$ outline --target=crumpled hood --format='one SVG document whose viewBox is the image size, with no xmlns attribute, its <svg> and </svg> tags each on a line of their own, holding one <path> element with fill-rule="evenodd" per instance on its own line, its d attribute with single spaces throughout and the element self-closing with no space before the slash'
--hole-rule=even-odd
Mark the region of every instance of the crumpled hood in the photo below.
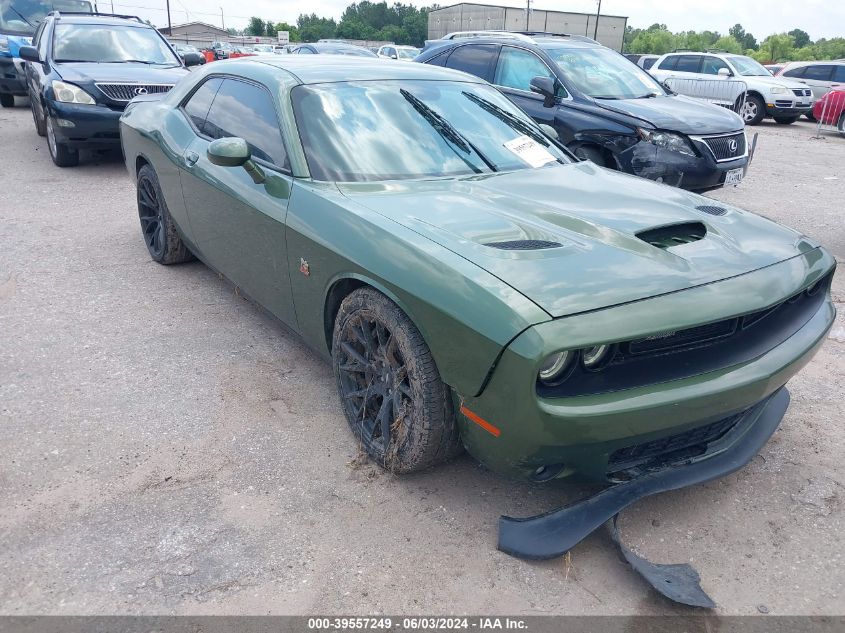
<svg viewBox="0 0 845 633">
<path fill-rule="evenodd" d="M 724 108 L 698 100 L 682 96 L 667 96 L 664 97 L 617 100 L 596 100 L 596 103 L 604 109 L 622 113 L 642 120 L 654 125 L 657 129 L 680 132 L 686 134 L 720 134 L 742 130 L 744 126 L 742 119 L 736 114 Z"/>
<path fill-rule="evenodd" d="M 554 317 L 580 313 L 681 290 L 746 273 L 799 255 L 818 247 L 798 233 L 760 217 L 684 191 L 583 163 L 459 179 L 381 183 L 340 184 L 341 192 L 355 202 L 384 215 L 472 261 L 526 296 Z M 661 248 L 636 235 L 652 229 L 680 224 L 707 229 L 700 240 Z M 539 240 L 561 244 L 553 248 L 530 250 L 503 250 L 488 243 Z M 696 209 L 700 204 L 725 208 L 726 214 L 716 217 Z"/>
<path fill-rule="evenodd" d="M 135 63 L 121 63 L 117 64 L 97 63 L 56 63 L 56 70 L 63 80 L 73 83 L 91 83 L 95 82 L 112 83 L 175 84 L 189 72 L 186 68 L 182 67 L 167 68 Z"/>
</svg>

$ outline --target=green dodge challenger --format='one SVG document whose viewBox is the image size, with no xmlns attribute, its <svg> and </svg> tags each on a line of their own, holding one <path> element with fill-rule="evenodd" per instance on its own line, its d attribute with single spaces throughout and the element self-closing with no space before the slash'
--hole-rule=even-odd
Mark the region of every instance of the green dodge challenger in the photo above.
<svg viewBox="0 0 845 633">
<path fill-rule="evenodd" d="M 374 460 L 393 472 L 409 472 L 436 464 L 465 449 L 491 469 L 535 481 L 574 478 L 641 487 L 617 502 L 724 474 L 747 462 L 775 430 L 789 402 L 784 386 L 815 354 L 835 318 L 829 292 L 835 261 L 817 242 L 758 216 L 690 193 L 578 161 L 500 93 L 480 79 L 439 67 L 319 56 L 239 59 L 206 65 L 166 93 L 133 100 L 120 121 L 128 172 L 136 179 L 141 230 L 152 259 L 170 265 L 197 257 L 289 326 L 333 364 L 342 409 L 356 438 Z"/>
</svg>

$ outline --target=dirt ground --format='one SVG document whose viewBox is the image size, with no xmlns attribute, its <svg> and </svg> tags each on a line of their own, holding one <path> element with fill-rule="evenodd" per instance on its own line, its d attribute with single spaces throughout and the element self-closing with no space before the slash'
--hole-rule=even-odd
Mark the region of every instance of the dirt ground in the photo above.
<svg viewBox="0 0 845 633">
<path fill-rule="evenodd" d="M 492 475 L 467 456 L 430 472 L 399 478 L 362 460 L 341 414 L 329 366 L 200 263 L 165 268 L 150 261 L 140 236 L 132 186 L 118 157 L 86 158 L 79 168 L 62 170 L 51 165 L 45 141 L 35 134 L 27 105 L 0 110 L 0 570 L 0 614 L 461 614 L 632 614 L 687 613 L 650 590 L 619 558 L 605 532 L 597 532 L 575 548 L 568 559 L 530 564 L 495 551 L 498 515 L 525 516 L 556 507 L 587 492 L 575 486 L 533 486 Z M 621 516 L 623 539 L 655 562 L 692 562 L 722 614 L 845 614 L 844 438 L 845 322 L 842 317 L 845 278 L 841 271 L 833 285 L 841 316 L 822 351 L 790 385 L 793 401 L 781 428 L 755 460 L 738 473 L 708 484 L 643 500 Z M 815 128 L 805 121 L 789 127 L 761 124 L 757 155 L 745 183 L 710 195 L 768 216 L 822 240 L 841 261 L 845 256 L 842 204 L 845 197 L 845 138 L 810 139 Z"/>
</svg>

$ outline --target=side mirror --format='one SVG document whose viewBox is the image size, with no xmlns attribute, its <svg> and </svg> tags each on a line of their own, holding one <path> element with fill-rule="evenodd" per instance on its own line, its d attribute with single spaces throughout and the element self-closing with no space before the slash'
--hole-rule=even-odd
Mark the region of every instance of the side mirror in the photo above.
<svg viewBox="0 0 845 633">
<path fill-rule="evenodd" d="M 37 48 L 33 46 L 21 46 L 19 51 L 19 55 L 23 60 L 39 63 L 43 62 L 41 61 Z"/>
<path fill-rule="evenodd" d="M 547 124 L 538 124 L 540 128 L 544 133 L 547 136 L 551 138 L 556 141 L 559 141 L 559 135 L 555 128 Z"/>
<path fill-rule="evenodd" d="M 556 98 L 556 80 L 548 77 L 536 76 L 530 80 L 530 91 L 544 97 L 544 107 L 551 107 L 555 104 Z"/>
<path fill-rule="evenodd" d="M 391 54 L 390 57 L 391 59 L 396 60 L 398 59 L 398 55 L 396 54 Z"/>
<path fill-rule="evenodd" d="M 718 76 L 727 77 L 733 76 L 733 73 L 727 68 L 719 68 L 717 72 Z"/>
<path fill-rule="evenodd" d="M 204 63 L 204 57 L 199 53 L 189 52 L 183 53 L 183 60 L 186 67 L 196 66 Z"/>
<path fill-rule="evenodd" d="M 212 164 L 224 167 L 239 167 L 244 165 L 251 159 L 251 153 L 248 145 L 244 139 L 235 137 L 228 137 L 226 138 L 216 139 L 209 144 L 207 154 L 209 160 Z"/>
</svg>

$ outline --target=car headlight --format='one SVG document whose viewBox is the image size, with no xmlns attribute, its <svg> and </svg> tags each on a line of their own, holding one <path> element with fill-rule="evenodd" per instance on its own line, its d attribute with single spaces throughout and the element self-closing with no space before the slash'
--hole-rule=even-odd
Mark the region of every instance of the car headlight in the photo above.
<svg viewBox="0 0 845 633">
<path fill-rule="evenodd" d="M 770 93 L 773 94 L 787 94 L 791 91 L 789 89 L 782 87 L 774 87 L 770 88 Z"/>
<path fill-rule="evenodd" d="M 688 141 L 684 136 L 673 133 L 661 131 L 651 131 L 638 128 L 638 132 L 641 139 L 651 143 L 659 147 L 691 156 L 695 156 L 695 152 Z"/>
<path fill-rule="evenodd" d="M 547 385 L 552 385 L 560 381 L 566 376 L 567 370 L 571 369 L 576 355 L 574 352 L 564 351 L 549 355 L 544 361 L 539 370 L 538 377 L 541 382 Z"/>
<path fill-rule="evenodd" d="M 4 35 L 0 35 L 0 55 L 10 55 L 10 49 L 9 44 L 8 37 Z"/>
<path fill-rule="evenodd" d="M 96 103 L 93 97 L 81 88 L 75 85 L 61 81 L 53 80 L 52 87 L 55 99 L 59 102 L 92 105 Z"/>
<path fill-rule="evenodd" d="M 587 370 L 594 371 L 598 370 L 604 367 L 611 357 L 611 353 L 613 346 L 609 345 L 598 345 L 582 350 L 582 363 Z"/>
</svg>

